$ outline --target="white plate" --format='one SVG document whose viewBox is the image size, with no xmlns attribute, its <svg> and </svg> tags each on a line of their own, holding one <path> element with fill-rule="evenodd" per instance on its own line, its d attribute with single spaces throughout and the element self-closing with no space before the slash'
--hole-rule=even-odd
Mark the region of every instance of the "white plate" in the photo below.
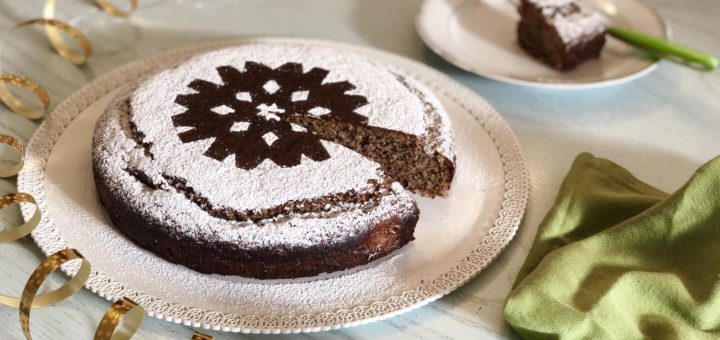
<svg viewBox="0 0 720 340">
<path fill-rule="evenodd" d="M 67 247 L 77 248 L 93 264 L 93 273 L 86 287 L 111 301 L 126 295 L 144 306 L 150 315 L 190 325 L 239 332 L 260 332 L 267 333 L 315 331 L 355 325 L 391 316 L 428 303 L 457 288 L 484 269 L 512 239 L 523 215 L 529 191 L 528 172 L 517 141 L 506 123 L 482 98 L 436 71 L 405 58 L 370 49 L 325 42 L 290 39 L 255 38 L 216 43 L 183 49 L 131 63 L 93 81 L 68 98 L 45 120 L 29 143 L 26 165 L 18 179 L 19 190 L 34 195 L 44 213 L 40 226 L 31 234 L 46 255 Z M 259 281 L 241 278 L 199 274 L 184 267 L 171 264 L 134 245 L 114 229 L 97 201 L 91 166 L 90 148 L 94 123 L 113 94 L 113 90 L 163 65 L 207 50 L 258 41 L 330 46 L 359 53 L 379 62 L 407 71 L 434 91 L 449 113 L 456 133 L 458 158 L 456 178 L 449 199 L 418 199 L 422 215 L 416 229 L 416 240 L 404 249 L 359 270 L 298 280 Z M 77 263 L 70 263 L 64 270 L 72 274 L 77 270 Z M 28 219 L 33 207 L 23 207 L 23 214 Z"/>
<path fill-rule="evenodd" d="M 599 58 L 583 63 L 573 70 L 564 72 L 555 70 L 529 56 L 518 44 L 516 30 L 519 19 L 515 6 L 511 0 L 426 0 L 416 21 L 416 27 L 421 37 L 430 48 L 445 59 L 459 67 L 482 76 L 500 81 L 521 85 L 546 88 L 591 88 L 615 85 L 636 79 L 655 70 L 657 62 L 644 56 L 634 48 L 610 36 Z M 589 7 L 600 8 L 608 15 L 609 25 L 625 27 L 652 35 L 666 38 L 669 34 L 663 21 L 653 9 L 639 0 L 584 0 L 583 4 Z"/>
</svg>

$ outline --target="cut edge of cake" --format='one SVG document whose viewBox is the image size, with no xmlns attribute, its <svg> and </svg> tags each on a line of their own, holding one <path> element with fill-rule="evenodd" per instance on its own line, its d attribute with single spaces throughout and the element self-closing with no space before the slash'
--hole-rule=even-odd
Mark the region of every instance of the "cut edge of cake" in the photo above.
<svg viewBox="0 0 720 340">
<path fill-rule="evenodd" d="M 416 96 L 421 103 L 429 128 L 426 135 L 420 137 L 384 128 L 346 122 L 331 118 L 323 118 L 289 113 L 286 117 L 291 121 L 308 127 L 313 132 L 325 139 L 349 148 L 380 164 L 385 174 L 393 181 L 400 182 L 404 188 L 419 195 L 431 197 L 447 197 L 455 172 L 454 136 L 449 129 L 450 124 L 447 115 L 441 105 L 424 86 L 412 78 L 401 74 L 395 70 L 390 71 L 405 88 Z"/>
</svg>

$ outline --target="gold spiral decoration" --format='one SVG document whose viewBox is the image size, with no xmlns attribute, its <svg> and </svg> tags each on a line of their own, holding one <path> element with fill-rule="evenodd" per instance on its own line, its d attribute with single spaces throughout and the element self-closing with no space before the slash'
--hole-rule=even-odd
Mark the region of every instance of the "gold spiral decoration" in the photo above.
<svg viewBox="0 0 720 340">
<path fill-rule="evenodd" d="M 142 324 L 144 317 L 144 308 L 128 298 L 124 297 L 114 303 L 108 309 L 99 324 L 95 333 L 94 340 L 128 340 L 135 334 Z M 124 321 L 118 329 L 118 326 L 124 318 Z"/>
<path fill-rule="evenodd" d="M 43 12 L 43 18 L 30 20 L 15 27 L 21 27 L 24 25 L 31 25 L 36 24 L 45 26 L 46 34 L 51 44 L 58 54 L 64 59 L 76 65 L 82 65 L 86 62 L 88 57 L 92 54 L 92 45 L 89 39 L 80 31 L 74 27 L 62 21 L 54 19 L 55 13 L 55 0 L 46 0 Z M 82 49 L 83 53 L 79 54 L 72 49 L 59 32 L 63 31 L 71 37 Z"/>
<path fill-rule="evenodd" d="M 4 74 L 0 73 L 0 100 L 9 108 L 13 111 L 29 119 L 37 119 L 42 117 L 50 106 L 50 101 L 49 96 L 45 89 L 38 84 L 27 78 L 18 75 Z M 35 109 L 25 104 L 11 93 L 6 87 L 6 83 L 14 85 L 24 90 L 33 94 L 42 104 L 42 109 Z M 0 50 L 2 47 L 2 42 L 0 42 Z"/>
<path fill-rule="evenodd" d="M 6 41 L 15 30 L 28 26 L 38 25 L 45 27 L 46 36 L 57 53 L 64 59 L 76 65 L 83 65 L 92 53 L 92 45 L 89 39 L 78 29 L 62 21 L 54 19 L 55 9 L 55 0 L 46 0 L 42 18 L 28 20 L 14 26 L 7 35 L 0 40 L 0 100 L 13 111 L 29 119 L 37 119 L 43 117 L 50 105 L 50 99 L 46 90 L 37 83 L 23 76 L 2 73 L 2 52 Z M 27 340 L 32 340 L 30 325 L 30 309 L 49 306 L 69 298 L 82 288 L 91 275 L 91 264 L 76 249 L 65 249 L 52 254 L 36 268 L 27 281 L 20 298 L 9 297 L 0 295 L 0 305 L 18 308 L 21 328 Z M 144 308 L 128 298 L 123 297 L 108 308 L 96 329 L 95 340 L 128 340 L 138 331 L 144 319 Z M 12 205 L 22 203 L 30 203 L 35 205 L 35 211 L 26 223 L 6 231 L 0 231 L 0 243 L 12 242 L 28 235 L 38 226 L 41 218 L 41 210 L 32 195 L 25 193 L 12 193 L 0 196 L 0 210 Z M 81 260 L 81 267 L 64 285 L 49 292 L 38 295 L 39 289 L 48 277 L 65 263 L 73 260 Z M 0 143 L 11 147 L 21 157 L 15 165 L 0 167 L 0 177 L 9 177 L 17 175 L 24 165 L 25 157 L 25 148 L 19 140 L 11 136 L 0 134 Z M 97 5 L 110 16 L 127 17 L 137 8 L 138 0 L 128 0 L 131 8 L 127 11 L 120 10 L 108 0 L 96 0 Z M 34 95 L 42 103 L 42 109 L 34 109 L 15 96 L 7 89 L 6 84 L 10 84 Z M 82 49 L 81 53 L 74 51 L 60 33 L 65 32 Z M 214 337 L 195 331 L 191 340 L 212 340 Z"/>
<path fill-rule="evenodd" d="M 38 119 L 44 116 L 50 106 L 50 100 L 47 91 L 39 84 L 25 77 L 18 75 L 2 73 L 2 52 L 6 40 L 11 37 L 14 31 L 23 27 L 37 25 L 44 26 L 46 35 L 55 51 L 64 59 L 76 65 L 83 65 L 91 55 L 93 49 L 90 40 L 78 29 L 62 21 L 55 19 L 55 0 L 46 0 L 44 5 L 42 18 L 28 20 L 14 26 L 0 42 L 0 100 L 13 111 L 29 119 Z M 95 0 L 98 7 L 106 13 L 113 16 L 127 17 L 137 8 L 138 0 L 128 0 L 131 8 L 127 11 L 120 10 L 108 0 Z M 42 104 L 42 108 L 34 108 L 11 93 L 7 87 L 8 83 L 34 95 Z M 83 50 L 79 53 L 75 51 L 61 33 L 64 33 Z"/>
<path fill-rule="evenodd" d="M 113 16 L 120 17 L 126 17 L 136 10 L 138 4 L 138 0 L 129 0 L 130 6 L 129 11 L 125 11 L 118 9 L 115 5 L 111 4 L 109 0 L 96 0 L 96 2 L 100 8 L 108 14 Z"/>
<path fill-rule="evenodd" d="M 192 336 L 191 340 L 213 340 L 214 338 L 215 337 L 202 333 L 196 331 Z"/>
<path fill-rule="evenodd" d="M 20 322 L 23 333 L 28 340 L 32 339 L 30 328 L 30 314 L 31 308 L 38 307 L 44 307 L 61 301 L 71 296 L 81 289 L 89 277 L 91 272 L 91 267 L 89 262 L 75 249 L 64 249 L 53 254 L 37 267 L 28 280 L 22 293 L 19 303 L 19 310 Z M 68 281 L 62 286 L 50 292 L 40 295 L 36 295 L 40 287 L 50 274 L 56 270 L 63 264 L 73 260 L 82 260 L 81 266 L 77 273 Z"/>
<path fill-rule="evenodd" d="M 25 149 L 23 144 L 17 139 L 13 137 L 8 135 L 0 134 L 0 144 L 6 145 L 10 147 L 17 152 L 20 158 L 16 164 L 8 166 L 0 167 L 0 178 L 9 177 L 17 175 L 24 165 L 25 155 Z M 2 238 L 0 236 L 0 242 L 2 242 Z"/>
<path fill-rule="evenodd" d="M 11 194 L 6 194 L 0 197 L 0 209 L 3 209 L 11 205 L 22 203 L 30 203 L 36 206 L 32 217 L 25 223 L 13 229 L 0 232 L 0 243 L 11 242 L 23 238 L 32 232 L 40 222 L 41 214 L 40 210 L 34 198 L 30 194 L 22 193 L 9 193 Z M 2 298 L 0 298 L 0 303 L 2 303 Z"/>
</svg>

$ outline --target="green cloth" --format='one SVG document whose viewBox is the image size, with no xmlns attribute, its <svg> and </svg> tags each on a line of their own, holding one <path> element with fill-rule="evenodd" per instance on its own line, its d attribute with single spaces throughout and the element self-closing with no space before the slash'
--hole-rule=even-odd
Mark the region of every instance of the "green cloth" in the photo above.
<svg viewBox="0 0 720 340">
<path fill-rule="evenodd" d="M 527 339 L 720 339 L 720 156 L 699 169 L 681 189 L 669 195 L 640 181 L 623 168 L 607 160 L 586 153 L 578 156 L 562 185 L 554 205 L 540 226 L 535 242 L 511 292 L 504 310 L 505 318 L 520 335 Z M 656 171 L 664 171 L 660 164 Z"/>
</svg>

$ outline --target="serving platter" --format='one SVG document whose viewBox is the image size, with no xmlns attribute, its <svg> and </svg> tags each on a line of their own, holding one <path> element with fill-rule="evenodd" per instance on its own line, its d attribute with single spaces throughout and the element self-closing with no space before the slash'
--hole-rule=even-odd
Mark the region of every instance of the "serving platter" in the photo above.
<svg viewBox="0 0 720 340">
<path fill-rule="evenodd" d="M 18 177 L 18 190 L 33 194 L 44 214 L 32 237 L 45 254 L 50 254 L 68 247 L 78 249 L 94 266 L 86 288 L 110 300 L 128 297 L 145 307 L 148 315 L 192 326 L 235 332 L 258 333 L 284 333 L 318 331 L 356 325 L 389 317 L 426 304 L 454 290 L 484 270 L 510 242 L 518 229 L 528 199 L 529 175 L 517 139 L 498 113 L 475 93 L 429 67 L 402 57 L 373 49 L 331 42 L 297 39 L 267 38 L 243 38 L 188 47 L 140 60 L 119 68 L 89 83 L 59 105 L 40 126 L 27 147 L 26 165 Z M 457 172 L 449 197 L 442 199 L 417 198 L 421 213 L 414 240 L 409 246 L 361 268 L 303 279 L 262 281 L 237 277 L 199 274 L 182 266 L 171 264 L 136 246 L 115 229 L 99 203 L 94 186 L 90 150 L 95 122 L 117 89 L 158 69 L 206 51 L 244 44 L 273 42 L 314 46 L 327 46 L 356 53 L 414 76 L 433 91 L 448 112 L 456 135 Z M 62 268 L 70 275 L 78 270 L 79 265 L 71 263 Z M 34 213 L 32 207 L 21 207 L 26 220 Z"/>
</svg>

